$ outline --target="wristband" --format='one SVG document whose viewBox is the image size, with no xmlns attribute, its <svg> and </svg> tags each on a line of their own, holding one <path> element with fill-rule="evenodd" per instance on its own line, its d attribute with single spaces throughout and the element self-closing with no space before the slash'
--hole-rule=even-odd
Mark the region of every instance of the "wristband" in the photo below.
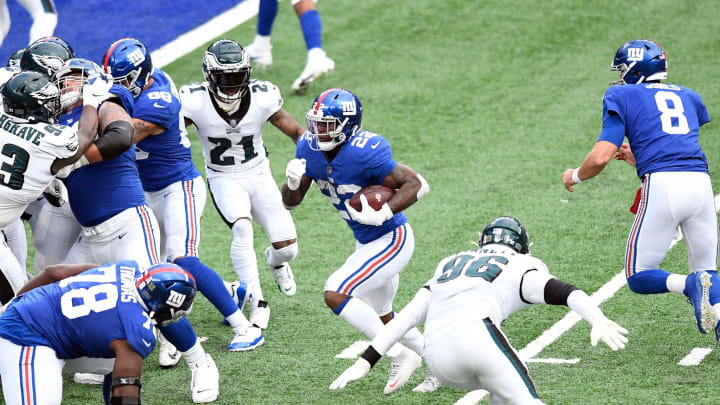
<svg viewBox="0 0 720 405">
<path fill-rule="evenodd" d="M 575 184 L 580 183 L 584 181 L 580 179 L 578 174 L 580 167 L 576 168 L 575 168 L 572 173 L 572 179 Z"/>
</svg>

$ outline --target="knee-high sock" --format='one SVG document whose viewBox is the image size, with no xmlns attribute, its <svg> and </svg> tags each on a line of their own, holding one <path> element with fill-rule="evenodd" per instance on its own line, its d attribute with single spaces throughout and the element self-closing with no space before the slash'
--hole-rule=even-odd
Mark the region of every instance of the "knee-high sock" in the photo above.
<svg viewBox="0 0 720 405">
<path fill-rule="evenodd" d="M 300 16 L 300 23 L 306 44 L 307 50 L 310 50 L 314 48 L 322 48 L 322 24 L 320 16 L 317 10 L 308 10 Z"/>
<path fill-rule="evenodd" d="M 197 289 L 221 312 L 224 317 L 227 317 L 238 311 L 238 307 L 227 290 L 221 277 L 212 269 L 204 264 L 196 257 L 183 257 L 176 260 L 175 263 L 187 271 L 194 277 L 197 284 Z"/>
<path fill-rule="evenodd" d="M 231 258 L 233 266 L 240 281 L 244 281 L 249 285 L 252 296 L 253 304 L 256 305 L 258 300 L 264 300 L 262 290 L 260 286 L 256 255 L 254 250 L 253 239 L 253 232 L 252 223 L 247 219 L 239 219 L 233 226 L 233 240 L 231 246 Z"/>
<path fill-rule="evenodd" d="M 278 0 L 260 0 L 258 16 L 257 31 L 257 35 L 267 36 L 271 36 L 272 26 L 277 14 L 278 10 Z"/>
</svg>

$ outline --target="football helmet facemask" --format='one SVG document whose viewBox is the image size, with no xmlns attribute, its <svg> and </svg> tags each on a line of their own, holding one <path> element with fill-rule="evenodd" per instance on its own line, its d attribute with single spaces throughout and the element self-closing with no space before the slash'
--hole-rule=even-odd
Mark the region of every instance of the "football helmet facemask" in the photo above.
<svg viewBox="0 0 720 405">
<path fill-rule="evenodd" d="M 86 59 L 78 58 L 72 58 L 65 62 L 59 71 L 54 74 L 54 81 L 61 93 L 61 107 L 65 109 L 77 103 L 82 97 L 82 88 L 84 84 L 94 79 L 104 75 L 102 68 L 94 62 Z"/>
<path fill-rule="evenodd" d="M 38 72 L 31 71 L 27 72 L 21 72 L 12 77 L 1 89 L 4 112 L 15 117 L 26 120 L 31 123 L 40 122 L 55 123 L 61 113 L 60 102 L 60 93 L 57 87 L 49 80 L 47 76 Z"/>
<path fill-rule="evenodd" d="M 666 52 L 662 49 L 660 45 L 652 41 L 644 39 L 632 40 L 624 44 L 617 50 L 610 68 L 613 71 L 619 71 L 619 80 L 610 82 L 611 85 L 624 84 L 640 84 L 644 82 L 663 80 L 667 79 L 667 59 Z"/>
<path fill-rule="evenodd" d="M 311 108 L 306 115 L 307 128 L 308 132 L 307 138 L 311 149 L 315 150 L 328 151 L 333 149 L 338 145 L 347 141 L 360 130 L 362 117 L 362 106 L 359 99 L 350 91 L 338 88 L 332 88 L 322 92 L 314 100 Z"/>
<path fill-rule="evenodd" d="M 221 39 L 211 44 L 203 55 L 203 75 L 208 84 L 208 88 L 220 107 L 227 111 L 232 111 L 247 93 L 251 74 L 250 57 L 246 50 L 238 42 L 228 39 Z"/>
<path fill-rule="evenodd" d="M 23 52 L 20 61 L 20 66 L 23 71 L 34 71 L 42 73 L 50 77 L 61 68 L 64 62 L 74 57 L 74 52 L 69 43 L 58 37 L 50 36 L 38 39 L 27 47 Z"/>
<path fill-rule="evenodd" d="M 124 86 L 132 93 L 134 97 L 138 97 L 151 79 L 153 68 L 151 57 L 146 46 L 138 40 L 133 38 L 124 38 L 112 43 L 103 56 L 102 60 L 105 73 L 112 76 L 114 83 Z"/>
<path fill-rule="evenodd" d="M 154 322 L 158 325 L 164 326 L 174 322 L 178 321 L 191 312 L 192 307 L 196 293 L 196 283 L 192 276 L 177 265 L 169 263 L 161 263 L 149 267 L 147 272 L 136 279 L 136 288 L 140 297 L 140 304 Z"/>
<path fill-rule="evenodd" d="M 490 222 L 483 230 L 480 234 L 480 239 L 478 243 L 479 247 L 491 244 L 502 244 L 507 246 L 522 254 L 526 254 L 530 252 L 530 247 L 529 238 L 527 232 L 517 219 L 510 217 L 499 217 Z"/>
</svg>

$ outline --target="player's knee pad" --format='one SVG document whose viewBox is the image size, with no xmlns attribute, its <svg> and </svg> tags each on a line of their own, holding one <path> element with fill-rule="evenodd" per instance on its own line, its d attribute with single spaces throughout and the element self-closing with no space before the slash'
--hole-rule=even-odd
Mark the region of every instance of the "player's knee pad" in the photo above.
<svg viewBox="0 0 720 405">
<path fill-rule="evenodd" d="M 272 246 L 267 250 L 266 255 L 266 260 L 269 266 L 274 267 L 279 266 L 286 262 L 293 260 L 297 256 L 298 250 L 298 246 L 297 241 L 280 249 L 276 249 Z"/>
<path fill-rule="evenodd" d="M 658 269 L 652 269 L 650 270 L 646 270 L 636 273 L 629 277 L 627 279 L 628 286 L 631 291 L 641 294 L 650 294 L 665 293 L 669 291 L 667 288 L 667 278 L 669 273 Z"/>
</svg>

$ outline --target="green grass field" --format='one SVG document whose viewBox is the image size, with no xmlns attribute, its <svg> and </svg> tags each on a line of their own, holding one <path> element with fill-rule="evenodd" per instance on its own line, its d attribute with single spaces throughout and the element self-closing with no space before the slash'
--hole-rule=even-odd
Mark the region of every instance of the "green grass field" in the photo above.
<svg viewBox="0 0 720 405">
<path fill-rule="evenodd" d="M 305 65 L 305 50 L 298 22 L 288 2 L 281 2 L 273 36 L 274 65 L 268 70 L 254 70 L 253 76 L 278 84 L 285 98 L 285 108 L 301 122 L 315 95 L 327 87 L 345 87 L 356 93 L 364 104 L 363 128 L 383 134 L 393 146 L 395 159 L 416 169 L 430 182 L 431 194 L 406 211 L 417 237 L 414 257 L 402 274 L 395 308 L 399 311 L 430 276 L 439 258 L 469 247 L 486 222 L 499 215 L 513 215 L 525 224 L 534 243 L 533 253 L 544 260 L 555 275 L 592 293 L 622 270 L 625 242 L 634 217 L 628 211 L 639 182 L 632 167 L 613 161 L 598 178 L 578 186 L 573 194 L 564 191 L 560 177 L 566 168 L 578 166 L 596 140 L 601 129 L 602 95 L 616 75 L 607 69 L 618 46 L 630 39 L 646 37 L 658 41 L 669 53 L 669 81 L 699 91 L 713 118 L 720 114 L 720 89 L 717 85 L 720 45 L 717 33 L 720 3 L 708 0 L 685 2 L 662 0 L 630 2 L 553 0 L 545 2 L 432 0 L 377 1 L 334 0 L 319 3 L 324 25 L 324 48 L 336 63 L 336 72 L 317 81 L 306 96 L 292 95 L 289 86 Z M 432 394 L 415 394 L 407 388 L 389 398 L 382 395 L 388 364 L 384 359 L 365 379 L 337 393 L 327 390 L 334 378 L 353 362 L 333 357 L 352 343 L 364 338 L 323 304 L 323 283 L 355 247 L 352 233 L 315 187 L 294 214 L 301 252 L 292 263 L 299 292 L 289 299 L 279 293 L 261 255 L 268 242 L 260 227 L 255 227 L 255 242 L 265 294 L 273 311 L 264 346 L 250 353 L 229 353 L 224 350 L 233 335 L 205 298 L 199 298 L 190 319 L 221 371 L 221 393 L 217 404 L 454 403 L 466 393 L 445 387 Z M 624 287 L 601 307 L 607 315 L 630 330 L 628 348 L 616 354 L 604 346 L 590 347 L 588 325 L 582 321 L 537 356 L 543 358 L 580 358 L 577 364 L 529 364 L 541 398 L 548 404 L 720 404 L 720 391 L 714 380 L 720 372 L 720 351 L 714 350 L 699 366 L 685 367 L 676 364 L 695 347 L 717 347 L 712 336 L 698 334 L 691 307 L 681 295 L 639 296 Z M 155 352 L 144 365 L 143 404 L 190 403 L 190 373 L 183 361 L 175 370 L 159 370 Z M 208 200 L 202 227 L 201 259 L 228 279 L 235 279 L 229 256 L 231 234 Z M 535 306 L 513 316 L 502 327 L 519 351 L 566 314 L 566 307 Z M 285 164 L 294 156 L 294 144 L 269 124 L 264 134 L 276 182 L 283 184 Z M 165 68 L 179 85 L 202 80 L 200 48 Z M 710 122 L 701 132 L 701 142 L 707 155 L 716 192 L 720 189 L 718 125 Z M 99 388 L 65 384 L 65 404 L 98 403 Z M 686 248 L 681 242 L 668 254 L 663 268 L 680 273 L 688 272 Z M 254 37 L 255 19 L 224 35 L 246 44 Z M 204 167 L 199 143 L 192 133 L 197 167 Z M 423 381 L 425 366 L 412 377 L 409 387 Z"/>
</svg>

